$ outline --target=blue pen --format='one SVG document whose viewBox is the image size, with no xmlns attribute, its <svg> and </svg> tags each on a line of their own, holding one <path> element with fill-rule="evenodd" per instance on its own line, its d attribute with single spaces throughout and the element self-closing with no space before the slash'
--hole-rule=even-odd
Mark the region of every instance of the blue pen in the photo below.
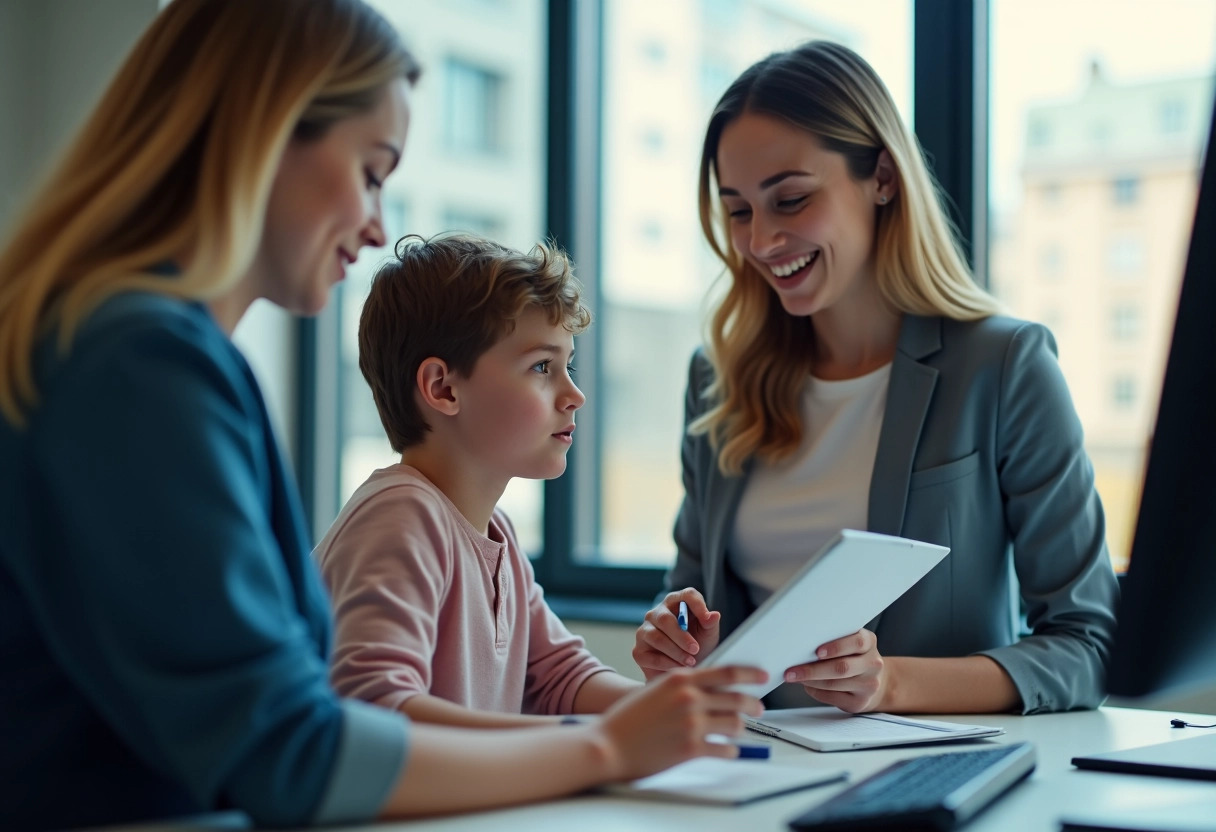
<svg viewBox="0 0 1216 832">
<path fill-rule="evenodd" d="M 734 745 L 738 750 L 738 759 L 749 759 L 766 760 L 771 758 L 771 744 L 762 741 L 733 738 L 717 734 L 710 734 L 706 736 L 708 742 Z"/>
<path fill-rule="evenodd" d="M 680 629 L 684 631 L 688 631 L 689 612 L 687 604 L 684 600 L 679 602 L 677 619 Z"/>
</svg>

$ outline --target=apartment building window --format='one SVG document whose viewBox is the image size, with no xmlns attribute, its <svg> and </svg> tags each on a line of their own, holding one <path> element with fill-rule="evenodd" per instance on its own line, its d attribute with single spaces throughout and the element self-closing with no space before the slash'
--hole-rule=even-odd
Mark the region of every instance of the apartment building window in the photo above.
<svg viewBox="0 0 1216 832">
<path fill-rule="evenodd" d="M 649 246 L 655 246 L 659 245 L 663 242 L 664 234 L 663 224 L 659 219 L 649 218 L 643 220 L 639 226 L 639 235 L 641 242 Z"/>
<path fill-rule="evenodd" d="M 1039 259 L 1039 268 L 1040 274 L 1045 282 L 1057 282 L 1062 278 L 1064 266 L 1064 253 L 1062 247 L 1056 243 L 1049 243 L 1042 248 Z"/>
<path fill-rule="evenodd" d="M 662 66 L 666 63 L 668 55 L 668 49 L 665 42 L 657 38 L 647 38 L 640 45 L 640 51 L 645 60 L 656 67 Z"/>
<path fill-rule="evenodd" d="M 640 143 L 644 149 L 649 155 L 656 156 L 660 156 L 666 148 L 666 138 L 664 132 L 661 128 L 653 126 L 643 129 L 640 139 Z"/>
<path fill-rule="evenodd" d="M 1116 376 L 1112 383 L 1111 392 L 1112 405 L 1121 410 L 1131 409 L 1136 403 L 1136 379 L 1129 375 Z"/>
<path fill-rule="evenodd" d="M 1114 129 L 1111 123 L 1105 120 L 1101 120 L 1091 124 L 1090 131 L 1091 140 L 1097 148 L 1103 149 L 1110 144 L 1113 138 Z"/>
<path fill-rule="evenodd" d="M 1160 128 L 1162 133 L 1169 134 L 1176 134 L 1184 132 L 1186 125 L 1186 106 L 1184 101 L 1176 99 L 1169 99 L 1161 103 L 1160 112 Z"/>
<path fill-rule="evenodd" d="M 444 62 L 445 90 L 444 112 L 445 116 L 445 138 L 449 149 L 462 152 L 493 153 L 501 149 L 503 134 L 502 119 L 504 115 L 503 99 L 505 82 L 501 74 L 460 58 L 450 57 Z"/>
<path fill-rule="evenodd" d="M 1111 336 L 1118 341 L 1127 341 L 1136 339 L 1140 335 L 1141 318 L 1140 307 L 1132 305 L 1118 305 L 1111 312 Z"/>
<path fill-rule="evenodd" d="M 1051 137 L 1051 124 L 1045 120 L 1035 120 L 1030 122 L 1028 136 L 1028 144 L 1032 147 L 1041 148 L 1045 147 L 1050 143 Z"/>
<path fill-rule="evenodd" d="M 492 239 L 499 238 L 502 234 L 504 225 L 500 218 L 481 212 L 457 208 L 451 208 L 444 212 L 443 217 L 444 229 L 450 231 L 460 231 L 469 232 Z"/>
<path fill-rule="evenodd" d="M 1135 176 L 1122 176 L 1113 180 L 1113 200 L 1118 205 L 1133 205 L 1139 200 L 1141 183 L 1139 178 Z"/>
<path fill-rule="evenodd" d="M 1110 274 L 1117 279 L 1123 279 L 1136 278 L 1142 275 L 1145 265 L 1145 255 L 1143 239 L 1137 234 L 1124 233 L 1113 238 L 1108 245 L 1107 254 L 1107 264 Z"/>
</svg>

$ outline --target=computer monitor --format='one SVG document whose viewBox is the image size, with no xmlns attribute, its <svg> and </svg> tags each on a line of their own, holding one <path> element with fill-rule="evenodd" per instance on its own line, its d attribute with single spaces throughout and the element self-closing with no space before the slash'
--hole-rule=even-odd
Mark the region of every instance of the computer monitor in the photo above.
<svg viewBox="0 0 1216 832">
<path fill-rule="evenodd" d="M 1196 212 L 1155 428 L 1151 442 L 1128 572 L 1124 580 L 1108 691 L 1115 695 L 1135 697 L 1181 691 L 1206 685 L 1216 688 L 1216 158 L 1216 115 L 1214 111 L 1202 172 Z"/>
<path fill-rule="evenodd" d="M 1150 446 L 1128 573 L 1124 579 L 1107 690 L 1113 695 L 1136 698 L 1216 686 L 1216 158 L 1216 115 L 1213 111 L 1190 244 L 1154 433 Z M 1204 731 L 1184 739 L 1134 749 L 1073 757 L 1073 765 L 1086 770 L 1216 780 L 1216 733 Z"/>
</svg>

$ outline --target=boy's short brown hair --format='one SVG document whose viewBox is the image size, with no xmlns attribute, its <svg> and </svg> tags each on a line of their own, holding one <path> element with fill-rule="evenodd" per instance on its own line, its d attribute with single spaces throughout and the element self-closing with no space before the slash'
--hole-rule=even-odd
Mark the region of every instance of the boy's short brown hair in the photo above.
<svg viewBox="0 0 1216 832">
<path fill-rule="evenodd" d="M 555 245 L 539 244 L 526 254 L 469 233 L 449 233 L 427 239 L 410 234 L 395 244 L 395 259 L 377 269 L 361 314 L 359 329 L 359 366 L 372 391 L 376 406 L 393 450 L 398 453 L 421 442 L 430 428 L 415 399 L 416 374 L 423 360 L 437 356 L 461 376 L 470 376 L 479 357 L 514 329 L 517 318 L 530 307 L 547 311 L 550 320 L 577 335 L 588 327 L 592 317 L 580 300 L 580 289 L 567 256 Z"/>
</svg>

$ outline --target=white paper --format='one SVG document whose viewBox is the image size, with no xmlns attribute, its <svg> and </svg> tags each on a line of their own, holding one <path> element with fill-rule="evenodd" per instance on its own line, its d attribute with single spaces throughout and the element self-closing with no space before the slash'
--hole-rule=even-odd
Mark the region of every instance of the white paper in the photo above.
<svg viewBox="0 0 1216 832">
<path fill-rule="evenodd" d="M 737 664 L 762 667 L 769 675 L 768 683 L 734 686 L 737 690 L 761 697 L 782 683 L 785 669 L 816 660 L 814 651 L 822 644 L 858 631 L 929 572 L 949 552 L 948 548 L 903 538 L 846 529 L 810 558 L 802 569 L 764 603 L 699 665 L 704 667 Z"/>
<path fill-rule="evenodd" d="M 748 728 L 759 733 L 788 741 L 819 751 L 837 751 L 994 736 L 1003 733 L 1002 727 L 905 718 L 882 713 L 853 715 L 832 707 L 812 707 L 769 711 L 758 719 L 745 717 Z"/>
</svg>

